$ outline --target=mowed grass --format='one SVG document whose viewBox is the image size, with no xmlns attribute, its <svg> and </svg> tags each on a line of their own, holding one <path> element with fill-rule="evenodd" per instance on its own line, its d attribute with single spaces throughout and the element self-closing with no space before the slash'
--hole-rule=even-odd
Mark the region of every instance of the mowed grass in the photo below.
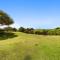
<svg viewBox="0 0 60 60">
<path fill-rule="evenodd" d="M 40 35 L 36 35 L 32 34 L 34 35 L 30 34 L 27 34 L 19 32 L 14 33 L 18 36 L 17 37 L 11 38 L 9 38 L 5 40 L 1 40 L 0 43 L 0 60 L 60 60 L 60 36 L 48 36 Z"/>
</svg>

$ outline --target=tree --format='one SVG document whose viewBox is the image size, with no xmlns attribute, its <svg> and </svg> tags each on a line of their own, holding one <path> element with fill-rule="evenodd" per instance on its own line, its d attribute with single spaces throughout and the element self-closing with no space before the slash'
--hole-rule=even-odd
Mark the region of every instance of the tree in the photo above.
<svg viewBox="0 0 60 60">
<path fill-rule="evenodd" d="M 16 28 L 12 28 L 15 33 L 17 30 Z"/>
<path fill-rule="evenodd" d="M 55 30 L 60 29 L 60 27 L 54 28 L 57 29 Z"/>
<path fill-rule="evenodd" d="M 30 34 L 34 34 L 34 29 L 32 28 L 27 28 L 27 30 L 26 28 L 24 32 Z"/>
<path fill-rule="evenodd" d="M 48 29 L 42 29 L 42 33 L 43 35 L 47 35 L 48 33 Z"/>
<path fill-rule="evenodd" d="M 6 13 L 4 11 L 0 10 L 0 25 L 7 25 L 8 26 L 14 23 L 13 19 Z"/>
<path fill-rule="evenodd" d="M 36 32 L 35 30 L 35 34 L 41 35 L 41 32 L 37 30 Z"/>
<path fill-rule="evenodd" d="M 19 30 L 20 32 L 24 32 L 25 30 L 25 28 L 24 27 L 20 27 Z"/>
</svg>

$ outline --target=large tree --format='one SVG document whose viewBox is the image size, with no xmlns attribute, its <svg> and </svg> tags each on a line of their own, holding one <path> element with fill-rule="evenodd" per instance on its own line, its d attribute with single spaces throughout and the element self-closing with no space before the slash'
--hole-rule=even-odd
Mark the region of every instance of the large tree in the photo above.
<svg viewBox="0 0 60 60">
<path fill-rule="evenodd" d="M 13 19 L 6 13 L 4 11 L 0 10 L 0 25 L 7 25 L 8 26 L 14 23 Z"/>
</svg>

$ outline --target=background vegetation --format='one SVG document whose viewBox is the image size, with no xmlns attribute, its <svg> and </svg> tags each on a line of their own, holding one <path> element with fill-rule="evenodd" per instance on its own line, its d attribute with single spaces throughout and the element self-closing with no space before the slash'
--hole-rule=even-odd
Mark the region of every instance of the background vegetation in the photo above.
<svg viewBox="0 0 60 60">
<path fill-rule="evenodd" d="M 22 32 L 30 34 L 34 34 L 43 35 L 60 35 L 60 27 L 59 27 L 52 29 L 40 29 L 28 28 L 21 27 L 20 26 L 19 31 Z"/>
</svg>

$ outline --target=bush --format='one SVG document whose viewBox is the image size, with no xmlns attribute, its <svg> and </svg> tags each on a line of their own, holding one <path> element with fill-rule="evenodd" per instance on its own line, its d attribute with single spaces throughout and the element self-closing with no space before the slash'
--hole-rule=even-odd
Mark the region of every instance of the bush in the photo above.
<svg viewBox="0 0 60 60">
<path fill-rule="evenodd" d="M 26 28 L 24 32 L 30 34 L 34 34 L 34 29 L 32 28 L 27 28 L 27 30 Z"/>
<path fill-rule="evenodd" d="M 45 35 L 49 34 L 48 33 L 48 30 L 47 29 L 43 29 L 43 30 L 42 34 Z"/>
<path fill-rule="evenodd" d="M 19 32 L 24 32 L 25 30 L 25 28 L 24 27 L 20 27 L 19 30 Z"/>
<path fill-rule="evenodd" d="M 12 31 L 16 32 L 18 30 L 16 28 L 12 28 Z"/>
<path fill-rule="evenodd" d="M 42 33 L 39 31 L 35 31 L 35 35 L 36 34 L 40 35 Z"/>
<path fill-rule="evenodd" d="M 40 30 L 36 30 L 35 33 L 35 34 L 42 35 L 47 35 L 47 31 L 49 30 L 42 29 L 38 29 Z"/>
<path fill-rule="evenodd" d="M 21 28 L 20 26 L 19 31 L 22 32 L 29 34 L 33 34 L 44 35 L 60 35 L 60 28 L 58 27 L 54 29 L 38 29 L 28 28 L 26 29 L 22 27 Z"/>
</svg>

